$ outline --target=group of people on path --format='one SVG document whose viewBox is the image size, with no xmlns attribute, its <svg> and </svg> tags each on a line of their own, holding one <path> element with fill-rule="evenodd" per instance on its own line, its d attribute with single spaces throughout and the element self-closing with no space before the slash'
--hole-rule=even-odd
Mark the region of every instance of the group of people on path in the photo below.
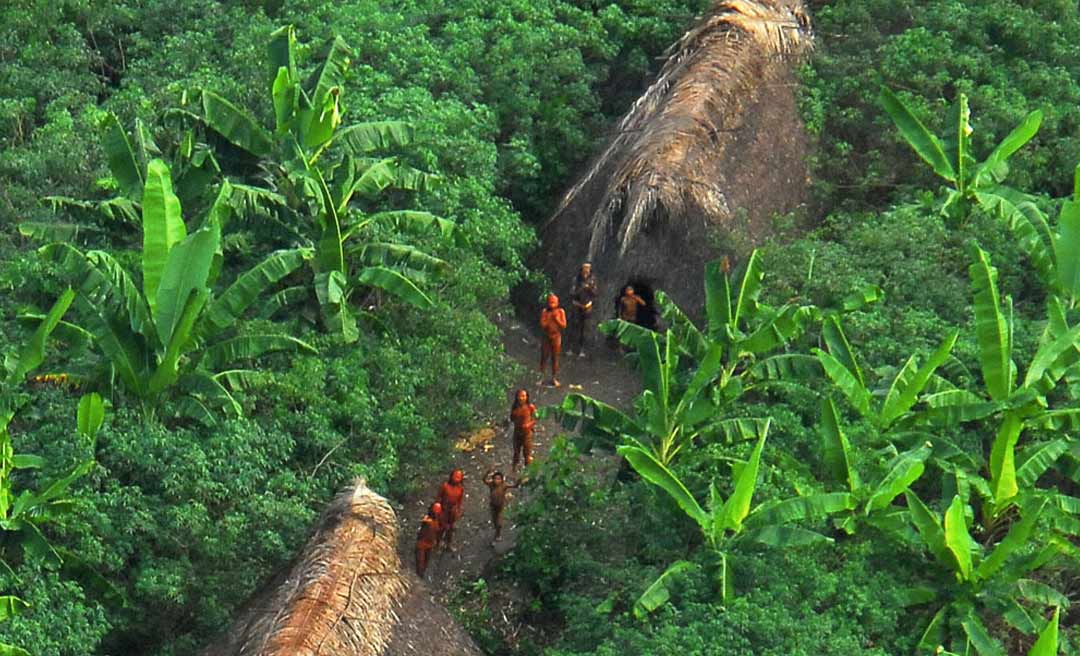
<svg viewBox="0 0 1080 656">
<path fill-rule="evenodd" d="M 463 515 L 463 503 L 465 498 L 464 475 L 462 469 L 454 469 L 440 487 L 435 501 L 421 521 L 416 540 L 416 570 L 419 577 L 424 577 L 432 553 L 441 543 L 447 551 L 455 551 L 452 542 L 456 523 Z M 526 467 L 532 463 L 533 436 L 537 425 L 536 413 L 538 408 L 531 401 L 527 390 L 521 389 L 516 393 L 510 414 L 510 421 L 513 426 L 513 451 L 512 470 L 516 475 L 520 462 L 524 461 Z M 507 480 L 502 472 L 492 469 L 485 474 L 483 482 L 489 489 L 489 509 L 494 532 L 493 544 L 501 540 L 503 525 L 503 513 L 510 497 L 509 490 L 525 483 L 526 479 L 522 478 L 513 483 Z"/>
<path fill-rule="evenodd" d="M 462 516 L 465 496 L 464 473 L 461 469 L 454 469 L 439 489 L 436 498 L 421 521 L 416 540 L 416 572 L 423 579 L 434 550 L 441 545 L 448 551 L 455 551 L 452 542 L 456 523 Z M 576 348 L 579 357 L 584 357 L 590 334 L 589 327 L 598 290 L 590 263 L 581 266 L 571 289 L 572 312 L 570 352 Z M 556 295 L 550 294 L 540 316 L 539 324 L 542 332 L 540 370 L 542 379 L 549 361 L 551 368 L 550 385 L 557 388 L 561 385 L 557 378 L 562 347 L 562 334 L 568 327 L 567 316 Z M 512 473 L 516 474 L 521 463 L 528 467 L 533 461 L 533 439 L 537 426 L 537 408 L 530 398 L 528 390 L 520 389 L 515 393 L 509 416 L 513 429 Z M 494 532 L 493 544 L 501 539 L 503 524 L 503 513 L 510 497 L 509 490 L 525 483 L 527 479 L 522 478 L 511 484 L 500 471 L 491 469 L 482 480 L 489 489 L 489 510 Z M 617 316 L 625 321 L 636 321 L 639 309 L 647 303 L 628 285 L 623 290 L 616 304 Z"/>
<path fill-rule="evenodd" d="M 568 323 L 565 310 L 560 306 L 560 299 L 554 293 L 547 296 L 546 305 L 541 311 L 539 322 L 542 334 L 540 364 L 541 385 L 549 362 L 552 374 L 547 383 L 556 388 L 562 386 L 558 379 L 563 331 L 570 327 L 570 353 L 576 349 L 579 357 L 585 357 L 589 339 L 594 304 L 598 295 L 598 286 L 590 263 L 583 263 L 571 287 L 572 321 Z M 632 285 L 626 285 L 616 302 L 616 316 L 622 320 L 637 323 L 642 310 L 648 304 L 636 291 Z"/>
</svg>

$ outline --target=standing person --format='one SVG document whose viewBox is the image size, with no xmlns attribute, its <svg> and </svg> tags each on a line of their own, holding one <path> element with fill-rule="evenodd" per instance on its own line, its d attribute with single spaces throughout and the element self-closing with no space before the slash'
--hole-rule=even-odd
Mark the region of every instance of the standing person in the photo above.
<svg viewBox="0 0 1080 656">
<path fill-rule="evenodd" d="M 646 303 L 635 291 L 633 286 L 628 285 L 623 289 L 623 294 L 619 300 L 619 318 L 626 322 L 638 323 L 638 314 L 639 308 L 644 307 Z"/>
<path fill-rule="evenodd" d="M 483 480 L 490 490 L 489 504 L 492 522 L 495 531 L 492 546 L 501 539 L 501 534 L 503 526 L 503 519 L 502 515 L 509 498 L 509 490 L 519 486 L 520 483 L 513 484 L 507 483 L 501 471 L 489 470 Z"/>
<path fill-rule="evenodd" d="M 421 521 L 416 540 L 416 571 L 419 578 L 424 578 L 431 552 L 438 544 L 441 532 L 441 517 L 443 509 L 440 503 L 436 502 L 432 504 L 428 511 Z"/>
<path fill-rule="evenodd" d="M 461 517 L 463 513 L 464 489 L 463 482 L 464 478 L 463 471 L 455 468 L 450 474 L 447 481 L 441 485 L 436 501 L 442 506 L 441 527 L 442 537 L 445 541 L 445 548 L 450 551 L 454 551 L 452 544 L 455 524 Z"/>
<path fill-rule="evenodd" d="M 530 465 L 532 461 L 533 436 L 536 424 L 536 418 L 537 406 L 530 401 L 528 390 L 520 389 L 516 394 L 511 410 L 510 419 L 514 426 L 512 471 L 516 474 L 522 455 L 526 466 Z"/>
<path fill-rule="evenodd" d="M 583 263 L 575 280 L 571 293 L 573 308 L 573 319 L 570 350 L 572 351 L 576 342 L 579 357 L 585 357 L 585 348 L 588 332 L 588 325 L 591 318 L 593 304 L 598 294 L 597 289 L 597 284 L 593 276 L 590 263 Z"/>
<path fill-rule="evenodd" d="M 565 311 L 559 305 L 559 298 L 552 293 L 547 299 L 547 304 L 541 313 L 539 324 L 543 333 L 543 339 L 540 363 L 540 372 L 542 380 L 546 362 L 550 357 L 552 374 L 550 383 L 556 388 L 560 386 L 557 376 L 559 368 L 559 359 L 561 348 L 562 331 L 566 329 L 567 323 Z"/>
</svg>

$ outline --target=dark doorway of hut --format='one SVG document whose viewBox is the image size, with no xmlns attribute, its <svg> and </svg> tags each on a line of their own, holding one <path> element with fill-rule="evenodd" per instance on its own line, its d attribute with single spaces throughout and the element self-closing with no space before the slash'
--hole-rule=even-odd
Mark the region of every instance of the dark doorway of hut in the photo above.
<svg viewBox="0 0 1080 656">
<path fill-rule="evenodd" d="M 634 323 L 651 330 L 657 330 L 659 326 L 659 313 L 655 304 L 655 296 L 653 284 L 647 280 L 639 278 L 631 278 L 618 288 L 618 292 L 614 300 L 614 308 L 615 316 L 619 317 L 620 300 L 627 287 L 632 287 L 635 293 L 645 302 L 644 306 L 638 307 Z"/>
</svg>

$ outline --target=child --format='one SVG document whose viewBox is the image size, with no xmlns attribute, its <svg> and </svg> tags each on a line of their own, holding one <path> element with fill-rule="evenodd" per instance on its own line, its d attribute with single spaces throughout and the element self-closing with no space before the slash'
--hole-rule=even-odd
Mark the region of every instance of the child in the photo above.
<svg viewBox="0 0 1080 656">
<path fill-rule="evenodd" d="M 495 530 L 492 546 L 501 539 L 501 534 L 503 526 L 503 519 L 502 515 L 510 496 L 509 490 L 518 486 L 521 483 L 513 484 L 508 483 L 500 471 L 489 470 L 483 479 L 490 492 L 489 504 L 492 522 Z"/>
<path fill-rule="evenodd" d="M 437 501 L 430 507 L 428 512 L 422 519 L 417 535 L 416 544 L 416 570 L 419 577 L 424 579 L 431 551 L 437 546 L 441 532 L 441 517 L 443 509 Z"/>
</svg>

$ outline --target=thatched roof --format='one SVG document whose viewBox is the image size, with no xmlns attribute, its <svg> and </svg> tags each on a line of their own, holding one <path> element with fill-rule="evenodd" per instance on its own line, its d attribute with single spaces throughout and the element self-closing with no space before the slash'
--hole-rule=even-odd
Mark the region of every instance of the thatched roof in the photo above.
<svg viewBox="0 0 1080 656">
<path fill-rule="evenodd" d="M 544 264 L 561 288 L 567 287 L 579 261 L 592 260 L 601 279 L 618 286 L 637 276 L 669 290 L 665 277 L 700 290 L 701 261 L 715 257 L 717 236 L 730 235 L 746 244 L 759 238 L 772 213 L 791 211 L 807 198 L 806 140 L 794 100 L 792 66 L 813 45 L 809 20 L 800 0 L 722 0 L 671 48 L 666 62 L 655 81 L 617 124 L 614 134 L 577 183 L 565 195 L 553 216 L 542 229 L 545 245 Z M 695 263 L 683 271 L 681 260 Z"/>
<path fill-rule="evenodd" d="M 362 481 L 338 496 L 319 520 L 313 535 L 285 573 L 254 598 L 222 639 L 203 652 L 205 656 L 376 656 L 382 653 L 390 640 L 397 620 L 394 610 L 404 597 L 408 586 L 396 549 L 397 526 L 394 512 L 386 500 L 370 491 Z"/>
</svg>

